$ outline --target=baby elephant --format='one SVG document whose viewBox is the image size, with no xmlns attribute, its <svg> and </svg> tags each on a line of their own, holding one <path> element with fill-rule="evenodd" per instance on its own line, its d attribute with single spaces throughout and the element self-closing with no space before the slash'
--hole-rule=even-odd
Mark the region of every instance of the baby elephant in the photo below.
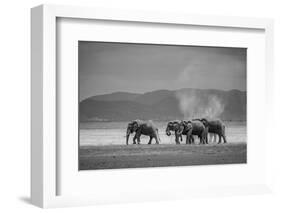
<svg viewBox="0 0 281 213">
<path fill-rule="evenodd" d="M 135 132 L 136 133 L 133 139 L 133 144 L 136 144 L 136 139 L 137 141 L 137 143 L 140 144 L 140 139 L 141 135 L 145 135 L 150 137 L 148 144 L 151 144 L 153 137 L 155 140 L 157 145 L 158 143 L 159 145 L 160 140 L 158 132 L 158 128 L 155 125 L 151 120 L 147 121 L 137 120 L 131 121 L 133 122 L 128 123 L 126 137 L 126 145 L 128 145 L 129 135 Z"/>
</svg>

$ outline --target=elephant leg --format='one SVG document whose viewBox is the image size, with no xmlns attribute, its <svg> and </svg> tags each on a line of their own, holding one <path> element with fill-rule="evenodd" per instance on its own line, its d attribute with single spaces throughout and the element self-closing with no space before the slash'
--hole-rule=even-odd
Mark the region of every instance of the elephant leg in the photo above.
<svg viewBox="0 0 281 213">
<path fill-rule="evenodd" d="M 140 144 L 140 139 L 141 133 L 140 132 L 136 132 L 136 134 L 133 140 L 134 140 L 134 144 L 136 144 L 135 140 L 137 139 L 138 144 Z"/>
<path fill-rule="evenodd" d="M 225 135 L 222 135 L 224 142 L 224 143 L 228 143 L 227 142 Z"/>
<path fill-rule="evenodd" d="M 179 135 L 178 137 L 177 133 L 175 133 L 175 140 L 176 144 L 180 144 L 179 139 Z"/>
<path fill-rule="evenodd" d="M 217 139 L 217 134 L 214 134 L 214 137 L 213 142 L 216 143 Z"/>
<path fill-rule="evenodd" d="M 201 140 L 203 144 L 207 144 L 206 135 L 205 137 L 203 133 L 200 137 L 200 141 Z"/>
<path fill-rule="evenodd" d="M 199 144 L 202 144 L 202 141 L 200 137 L 198 137 L 199 139 Z"/>
<path fill-rule="evenodd" d="M 183 141 L 182 135 L 180 135 L 180 141 Z"/>
<path fill-rule="evenodd" d="M 149 144 L 151 144 L 152 140 L 153 137 L 151 135 L 148 143 Z"/>
<path fill-rule="evenodd" d="M 205 129 L 204 129 L 201 134 L 202 140 L 203 138 L 204 143 L 208 144 L 208 142 L 212 140 L 212 135 L 208 133 L 209 132 Z M 210 140 L 209 141 L 208 136 L 210 136 Z"/>
<path fill-rule="evenodd" d="M 135 136 L 133 138 L 133 144 L 136 144 L 137 134 L 135 134 Z"/>
<path fill-rule="evenodd" d="M 157 144 L 161 143 L 159 142 L 160 138 L 159 139 L 158 135 L 156 135 L 154 136 L 156 143 Z"/>
<path fill-rule="evenodd" d="M 178 145 L 179 143 L 180 145 L 180 139 L 181 135 L 177 135 L 176 140 Z M 176 134 L 177 134 L 177 133 L 176 132 Z"/>
<path fill-rule="evenodd" d="M 203 135 L 201 135 L 202 140 L 203 144 L 206 144 L 207 143 L 205 138 L 207 138 Z"/>
<path fill-rule="evenodd" d="M 189 135 L 188 144 L 192 144 L 193 143 L 193 139 L 192 134 L 190 137 Z"/>
<path fill-rule="evenodd" d="M 188 130 L 188 132 L 186 134 L 186 144 L 191 144 L 192 138 L 193 138 L 192 133 L 192 129 Z"/>
<path fill-rule="evenodd" d="M 203 135 L 200 136 L 203 143 L 203 144 L 207 144 L 206 137 Z"/>
<path fill-rule="evenodd" d="M 190 135 L 187 135 L 186 138 L 186 144 L 189 144 L 190 142 Z"/>
<path fill-rule="evenodd" d="M 195 139 L 194 138 L 192 134 L 190 137 L 189 144 L 194 144 Z"/>
<path fill-rule="evenodd" d="M 198 136 L 200 146 L 202 144 L 204 144 L 204 143 L 201 136 Z"/>
<path fill-rule="evenodd" d="M 219 139 L 218 144 L 222 143 L 221 142 L 221 135 L 219 135 Z"/>
<path fill-rule="evenodd" d="M 153 138 L 155 138 L 156 144 L 160 144 L 160 140 L 161 142 L 159 135 L 158 128 L 154 133 Z"/>
<path fill-rule="evenodd" d="M 204 144 L 208 144 L 208 134 L 203 133 L 202 137 L 201 135 L 203 142 L 204 140 Z"/>
</svg>

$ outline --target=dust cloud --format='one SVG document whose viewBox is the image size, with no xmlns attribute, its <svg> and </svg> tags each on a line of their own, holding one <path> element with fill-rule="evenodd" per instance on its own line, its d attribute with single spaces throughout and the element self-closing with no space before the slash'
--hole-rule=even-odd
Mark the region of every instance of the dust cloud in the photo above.
<svg viewBox="0 0 281 213">
<path fill-rule="evenodd" d="M 178 91 L 176 94 L 176 98 L 178 99 L 179 103 L 179 108 L 183 115 L 184 115 L 184 119 L 201 118 L 203 117 L 208 118 L 219 118 L 222 113 L 223 113 L 224 109 L 224 104 L 220 98 L 216 95 L 208 94 L 203 94 L 205 95 L 200 94 L 195 91 Z"/>
</svg>

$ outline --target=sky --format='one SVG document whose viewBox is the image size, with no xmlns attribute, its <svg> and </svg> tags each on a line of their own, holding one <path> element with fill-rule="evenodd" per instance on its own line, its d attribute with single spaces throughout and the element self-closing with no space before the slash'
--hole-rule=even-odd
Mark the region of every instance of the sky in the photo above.
<svg viewBox="0 0 281 213">
<path fill-rule="evenodd" d="M 161 89 L 174 90 L 185 88 L 211 89 L 228 90 L 237 89 L 242 91 L 246 91 L 246 48 L 240 48 L 202 47 L 196 46 L 155 45 L 147 44 L 112 43 L 104 42 L 94 42 L 80 41 L 79 44 L 79 99 L 82 100 L 91 96 L 116 92 L 122 92 L 143 93 Z"/>
</svg>

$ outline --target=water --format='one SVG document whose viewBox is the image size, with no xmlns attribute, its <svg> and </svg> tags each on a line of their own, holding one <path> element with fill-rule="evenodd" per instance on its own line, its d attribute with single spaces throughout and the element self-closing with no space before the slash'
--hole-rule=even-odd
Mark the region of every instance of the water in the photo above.
<svg viewBox="0 0 281 213">
<path fill-rule="evenodd" d="M 126 144 L 126 129 L 128 122 L 88 122 L 86 123 L 80 123 L 80 145 L 115 145 Z M 246 142 L 246 122 L 225 122 L 226 126 L 226 133 L 227 141 L 231 143 L 240 142 Z M 175 144 L 174 134 L 168 137 L 165 132 L 167 122 L 154 122 L 159 129 L 159 133 L 161 144 Z M 149 140 L 149 136 L 141 136 L 141 144 L 147 144 Z M 133 143 L 132 141 L 134 134 L 130 134 L 129 144 Z M 183 138 L 183 144 L 185 141 L 185 135 Z M 153 139 L 152 143 L 155 143 L 155 140 Z M 199 140 L 196 138 L 196 143 Z"/>
</svg>

